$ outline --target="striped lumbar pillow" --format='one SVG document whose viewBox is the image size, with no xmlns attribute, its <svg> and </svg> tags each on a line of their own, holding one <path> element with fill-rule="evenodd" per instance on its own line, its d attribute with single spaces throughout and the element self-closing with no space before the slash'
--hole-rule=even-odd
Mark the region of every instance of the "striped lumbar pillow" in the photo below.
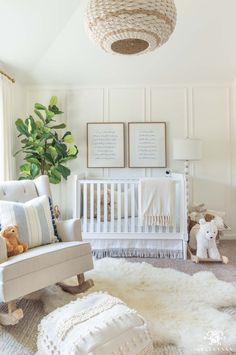
<svg viewBox="0 0 236 355">
<path fill-rule="evenodd" d="M 52 221 L 49 202 L 48 197 L 45 195 L 33 199 L 25 203 L 14 202 L 8 201 L 0 201 L 0 223 L 2 227 L 3 227 L 9 224 L 17 224 L 19 228 L 19 232 L 21 241 L 27 243 L 30 248 L 36 247 L 42 245 L 51 243 L 56 241 Z"/>
</svg>

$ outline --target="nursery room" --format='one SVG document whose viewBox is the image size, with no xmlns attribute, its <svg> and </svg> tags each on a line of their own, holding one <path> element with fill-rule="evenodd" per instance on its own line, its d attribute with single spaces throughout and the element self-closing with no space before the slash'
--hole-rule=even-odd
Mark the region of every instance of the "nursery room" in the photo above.
<svg viewBox="0 0 236 355">
<path fill-rule="evenodd" d="M 236 71 L 235 22 L 236 0 L 0 0 L 0 318 L 0 355 L 188 355 L 236 353 Z"/>
</svg>

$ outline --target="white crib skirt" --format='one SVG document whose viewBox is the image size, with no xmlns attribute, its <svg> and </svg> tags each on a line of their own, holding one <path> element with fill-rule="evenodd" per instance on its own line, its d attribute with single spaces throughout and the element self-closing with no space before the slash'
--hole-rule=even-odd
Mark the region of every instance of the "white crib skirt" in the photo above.
<svg viewBox="0 0 236 355">
<path fill-rule="evenodd" d="M 91 243 L 93 254 L 96 258 L 111 257 L 133 257 L 160 258 L 183 259 L 183 240 L 159 240 L 161 239 L 153 240 L 145 240 L 145 234 L 142 239 L 137 240 L 133 239 L 128 240 L 120 239 L 91 239 L 87 240 Z"/>
</svg>

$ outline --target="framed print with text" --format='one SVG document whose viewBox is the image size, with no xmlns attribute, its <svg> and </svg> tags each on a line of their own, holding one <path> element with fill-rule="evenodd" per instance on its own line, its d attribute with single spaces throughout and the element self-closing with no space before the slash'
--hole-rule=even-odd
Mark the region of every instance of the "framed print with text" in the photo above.
<svg viewBox="0 0 236 355">
<path fill-rule="evenodd" d="M 166 159 L 166 122 L 129 122 L 128 125 L 129 157 L 129 168 L 165 168 L 167 164 Z"/>
<path fill-rule="evenodd" d="M 124 128 L 124 123 L 117 122 L 111 123 L 113 122 L 87 123 L 87 168 L 125 168 L 125 151 L 124 144 L 125 137 Z"/>
</svg>

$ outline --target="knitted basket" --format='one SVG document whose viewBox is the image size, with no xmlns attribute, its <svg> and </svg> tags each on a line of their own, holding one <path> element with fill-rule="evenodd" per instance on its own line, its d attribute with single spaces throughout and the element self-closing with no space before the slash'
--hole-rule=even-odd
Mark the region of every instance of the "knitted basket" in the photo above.
<svg viewBox="0 0 236 355">
<path fill-rule="evenodd" d="M 142 53 L 152 51 L 162 45 L 167 41 L 174 30 L 176 23 L 176 8 L 173 0 L 137 0 L 133 1 L 121 0 L 89 0 L 87 10 L 87 16 L 86 21 L 90 35 L 97 44 L 106 51 L 112 53 L 126 54 L 126 55 Z"/>
</svg>

